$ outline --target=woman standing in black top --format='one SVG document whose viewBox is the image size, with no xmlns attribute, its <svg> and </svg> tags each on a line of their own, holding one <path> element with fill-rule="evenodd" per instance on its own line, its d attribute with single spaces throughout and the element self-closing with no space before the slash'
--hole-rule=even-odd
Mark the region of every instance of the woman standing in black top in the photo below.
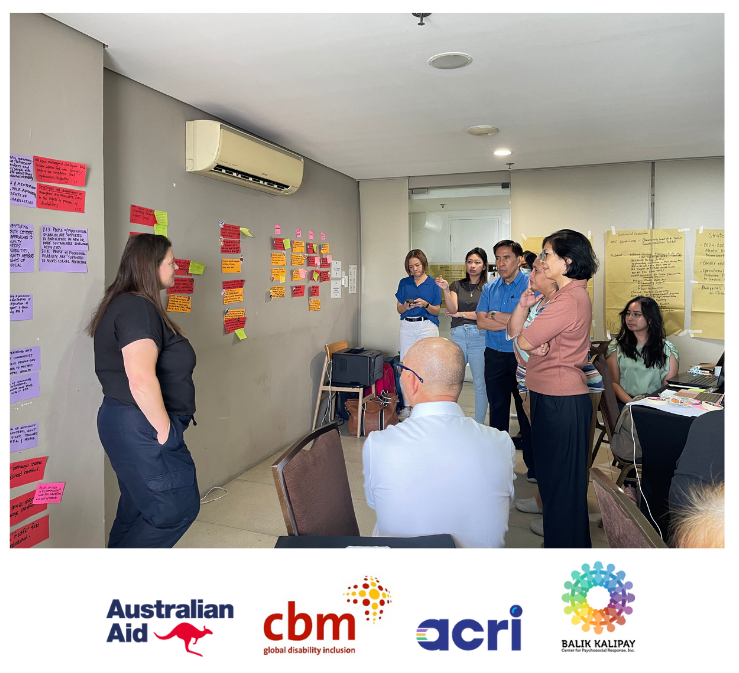
<svg viewBox="0 0 739 673">
<path fill-rule="evenodd" d="M 116 516 L 108 542 L 108 547 L 172 547 L 188 529 L 199 513 L 200 499 L 194 463 L 182 436 L 195 413 L 195 394 L 192 375 L 196 362 L 194 350 L 179 328 L 167 315 L 160 302 L 160 290 L 173 286 L 176 268 L 170 240 L 164 236 L 142 234 L 130 238 L 124 250 L 115 281 L 107 290 L 88 327 L 88 333 L 94 337 L 95 367 L 105 397 L 98 413 L 99 436 L 118 478 L 121 493 Z"/>
<path fill-rule="evenodd" d="M 481 248 L 475 248 L 466 255 L 466 274 L 465 279 L 454 281 L 450 284 L 440 276 L 435 282 L 443 291 L 446 307 L 446 316 L 451 317 L 451 339 L 461 347 L 472 372 L 475 395 L 475 420 L 479 423 L 484 423 L 488 405 L 484 373 L 485 331 L 477 329 L 476 312 L 482 289 L 487 282 L 488 274 L 488 264 L 486 252 Z"/>
</svg>

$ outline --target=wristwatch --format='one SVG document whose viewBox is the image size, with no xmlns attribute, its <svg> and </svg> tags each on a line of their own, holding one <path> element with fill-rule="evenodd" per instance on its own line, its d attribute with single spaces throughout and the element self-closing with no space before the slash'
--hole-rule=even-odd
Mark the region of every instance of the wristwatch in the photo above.
<svg viewBox="0 0 739 673">
<path fill-rule="evenodd" d="M 491 316 L 490 316 L 492 320 L 495 320 L 495 316 L 497 312 L 497 311 L 492 310 L 494 311 L 491 311 Z"/>
</svg>

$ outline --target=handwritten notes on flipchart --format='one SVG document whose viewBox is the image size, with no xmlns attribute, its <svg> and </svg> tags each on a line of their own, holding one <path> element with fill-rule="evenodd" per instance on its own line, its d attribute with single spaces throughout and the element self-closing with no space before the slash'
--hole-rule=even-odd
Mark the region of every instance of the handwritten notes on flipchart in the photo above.
<svg viewBox="0 0 739 673">
<path fill-rule="evenodd" d="M 22 425 L 10 427 L 10 452 L 20 451 L 36 447 L 38 444 L 39 423 L 36 423 Z"/>
<path fill-rule="evenodd" d="M 676 334 L 683 330 L 685 305 L 684 296 L 684 233 L 674 229 L 656 229 L 652 230 L 622 230 L 606 233 L 606 274 L 605 281 L 606 329 L 615 334 L 620 330 L 620 312 L 631 298 L 641 295 L 653 297 L 661 307 L 667 334 Z"/>
<path fill-rule="evenodd" d="M 43 182 L 79 186 L 84 186 L 85 184 L 87 166 L 84 164 L 34 156 L 33 158 L 37 182 Z"/>
<path fill-rule="evenodd" d="M 14 154 L 10 153 L 10 162 L 9 177 L 22 180 L 31 181 L 33 180 L 33 157 Z"/>
<path fill-rule="evenodd" d="M 39 266 L 39 271 L 54 271 L 87 273 L 88 232 L 87 228 L 70 228 L 42 226 L 41 247 Z"/>
<path fill-rule="evenodd" d="M 724 230 L 701 228 L 696 234 L 696 241 L 692 290 L 691 329 L 699 338 L 724 339 L 725 262 L 724 241 Z"/>
<path fill-rule="evenodd" d="M 33 318 L 33 294 L 10 294 L 10 321 L 18 321 L 29 320 Z"/>
</svg>

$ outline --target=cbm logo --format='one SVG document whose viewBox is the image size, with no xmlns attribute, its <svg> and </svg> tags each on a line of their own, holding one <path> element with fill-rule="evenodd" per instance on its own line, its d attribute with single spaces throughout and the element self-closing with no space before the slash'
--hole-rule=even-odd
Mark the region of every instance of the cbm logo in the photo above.
<svg viewBox="0 0 739 673">
<path fill-rule="evenodd" d="M 471 619 L 463 619 L 456 623 L 451 630 L 451 638 L 454 645 L 461 650 L 470 651 L 479 648 L 484 642 L 487 634 L 487 650 L 498 651 L 498 639 L 501 631 L 510 632 L 511 651 L 521 651 L 521 623 L 522 607 L 514 604 L 509 611 L 511 617 L 509 630 L 509 620 L 487 620 L 487 632 L 479 622 Z M 422 648 L 432 651 L 449 651 L 449 619 L 429 619 L 422 622 L 417 629 L 416 634 L 417 642 Z M 483 637 L 464 638 L 466 630 L 474 634 L 482 634 Z M 430 639 L 430 630 L 437 631 L 437 636 L 434 640 Z"/>
</svg>

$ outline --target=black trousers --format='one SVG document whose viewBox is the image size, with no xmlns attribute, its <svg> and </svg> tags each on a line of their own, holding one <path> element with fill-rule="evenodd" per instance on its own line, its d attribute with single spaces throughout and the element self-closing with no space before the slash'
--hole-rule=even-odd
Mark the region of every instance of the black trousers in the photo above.
<svg viewBox="0 0 739 673">
<path fill-rule="evenodd" d="M 170 434 L 165 444 L 160 445 L 156 438 L 156 431 L 139 409 L 105 397 L 98 413 L 98 429 L 101 442 L 117 476 L 121 493 L 116 516 L 109 538 L 108 547 L 143 548 L 171 548 L 184 534 L 198 515 L 200 502 L 194 462 L 184 442 L 183 434 L 192 419 L 191 415 L 183 416 L 170 414 Z"/>
<path fill-rule="evenodd" d="M 592 405 L 589 394 L 569 396 L 553 396 L 531 391 L 531 415 L 533 450 L 538 484 L 543 506 L 544 526 L 544 547 L 549 548 L 591 548 L 587 502 L 588 472 L 587 468 L 589 433 L 592 411 Z"/>
<path fill-rule="evenodd" d="M 486 347 L 484 354 L 485 360 L 485 381 L 488 401 L 490 406 L 489 415 L 489 425 L 502 431 L 508 432 L 510 425 L 510 401 L 513 396 L 515 406 L 522 438 L 523 459 L 528 469 L 534 469 L 534 457 L 532 451 L 531 426 L 523 408 L 521 398 L 518 392 L 515 373 L 517 364 L 514 353 L 502 352 Z"/>
</svg>

